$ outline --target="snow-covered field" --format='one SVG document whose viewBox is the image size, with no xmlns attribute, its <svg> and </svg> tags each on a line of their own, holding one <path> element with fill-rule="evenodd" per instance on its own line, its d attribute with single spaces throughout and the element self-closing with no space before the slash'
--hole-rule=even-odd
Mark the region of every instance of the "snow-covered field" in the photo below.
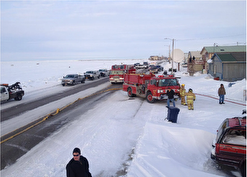
<svg viewBox="0 0 247 177">
<path fill-rule="evenodd" d="M 241 176 L 236 170 L 230 175 L 218 170 L 210 158 L 211 144 L 216 134 L 217 128 L 224 119 L 235 116 L 240 116 L 246 104 L 244 93 L 246 89 L 246 80 L 238 81 L 230 87 L 228 82 L 214 80 L 207 75 L 198 73 L 191 77 L 183 69 L 175 74 L 181 77 L 180 84 L 184 83 L 187 91 L 190 87 L 197 95 L 194 105 L 195 110 L 190 111 L 177 100 L 176 105 L 180 110 L 177 124 L 165 121 L 167 114 L 166 102 L 162 101 L 151 104 L 139 97 L 129 98 L 126 93 L 121 90 L 117 91 L 106 100 L 76 120 L 65 126 L 36 146 L 23 156 L 14 164 L 1 171 L 3 177 L 59 177 L 66 176 L 65 166 L 72 157 L 72 151 L 75 146 L 81 148 L 83 154 L 89 161 L 92 175 L 98 177 L 121 176 L 120 170 L 126 170 L 128 177 L 156 177 L 199 176 L 203 177 L 220 176 Z M 57 92 L 70 88 L 60 86 L 60 79 L 65 75 L 71 73 L 83 73 L 88 70 L 95 70 L 103 68 L 110 69 L 111 65 L 120 63 L 131 64 L 145 61 L 143 60 L 125 60 L 71 61 L 36 61 L 14 62 L 1 62 L 1 83 L 14 83 L 19 80 L 26 93 L 21 102 L 14 101 L 1 105 L 1 109 Z M 83 91 L 68 98 L 52 103 L 45 107 L 38 108 L 40 113 L 45 115 L 55 109 L 110 85 L 109 82 L 92 89 Z M 9 121 L 2 122 L 1 127 L 6 133 L 12 130 L 25 119 L 31 121 L 38 117 L 30 111 Z M 218 104 L 217 90 L 222 82 L 226 89 L 226 104 L 222 105 Z M 166 70 L 172 66 L 167 63 L 162 63 Z"/>
</svg>

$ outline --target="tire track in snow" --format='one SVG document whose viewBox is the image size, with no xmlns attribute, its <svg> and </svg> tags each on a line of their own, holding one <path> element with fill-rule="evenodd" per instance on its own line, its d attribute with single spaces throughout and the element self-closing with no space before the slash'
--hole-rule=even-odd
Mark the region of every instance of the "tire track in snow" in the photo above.
<svg viewBox="0 0 247 177">
<path fill-rule="evenodd" d="M 214 96 L 207 95 L 198 93 L 194 93 L 197 95 L 198 95 L 210 98 L 217 100 L 218 100 L 220 99 Z M 230 102 L 231 103 L 240 105 L 245 106 L 247 105 L 243 103 L 240 103 L 226 99 L 225 100 L 226 102 Z"/>
</svg>

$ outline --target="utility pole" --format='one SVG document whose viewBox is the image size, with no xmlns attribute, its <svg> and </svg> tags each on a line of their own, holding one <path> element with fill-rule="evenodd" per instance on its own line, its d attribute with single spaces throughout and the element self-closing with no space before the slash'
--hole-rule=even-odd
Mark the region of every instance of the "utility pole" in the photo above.
<svg viewBox="0 0 247 177">
<path fill-rule="evenodd" d="M 172 40 L 172 69 L 171 73 L 173 76 L 173 66 L 174 52 L 174 39 L 168 38 L 163 38 L 166 39 Z M 170 45 L 169 47 L 169 56 L 170 54 Z"/>
<path fill-rule="evenodd" d="M 172 39 L 172 70 L 171 74 L 173 75 L 173 66 L 174 52 L 174 39 Z"/>
</svg>

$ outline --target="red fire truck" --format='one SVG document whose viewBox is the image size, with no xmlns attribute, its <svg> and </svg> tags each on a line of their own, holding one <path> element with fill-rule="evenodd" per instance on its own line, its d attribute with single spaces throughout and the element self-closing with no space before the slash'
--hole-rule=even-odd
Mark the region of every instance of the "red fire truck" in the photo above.
<svg viewBox="0 0 247 177">
<path fill-rule="evenodd" d="M 133 65 L 129 65 L 124 64 L 120 65 L 113 65 L 110 71 L 109 78 L 109 79 L 112 84 L 115 83 L 123 83 L 124 81 L 124 75 L 128 69 L 131 69 L 129 68 L 133 67 Z"/>
<path fill-rule="evenodd" d="M 164 76 L 160 76 L 156 77 L 155 75 L 151 73 L 147 74 L 138 74 L 137 75 L 136 70 L 132 69 L 133 70 L 128 70 L 124 77 L 123 91 L 127 91 L 129 97 L 138 96 L 145 98 L 149 103 L 153 103 L 157 100 L 164 100 L 169 98 L 166 94 L 166 93 L 168 89 L 169 88 L 173 89 L 175 93 L 174 99 L 176 100 L 180 97 L 179 93 L 180 85 L 177 79 L 177 78 L 172 75 Z"/>
</svg>

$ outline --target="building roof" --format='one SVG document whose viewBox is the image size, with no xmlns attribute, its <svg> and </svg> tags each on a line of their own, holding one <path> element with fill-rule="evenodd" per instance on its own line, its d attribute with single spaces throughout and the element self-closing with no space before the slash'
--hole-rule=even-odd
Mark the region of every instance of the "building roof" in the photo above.
<svg viewBox="0 0 247 177">
<path fill-rule="evenodd" d="M 202 56 L 200 53 L 200 51 L 189 51 L 188 55 L 192 56 L 190 57 L 194 56 L 196 58 L 201 58 Z"/>
<path fill-rule="evenodd" d="M 208 53 L 215 53 L 230 52 L 246 52 L 246 45 L 238 45 L 234 46 L 213 46 L 203 47 L 202 52 L 201 50 L 201 54 L 205 49 Z"/>
<path fill-rule="evenodd" d="M 219 54 L 215 54 L 212 58 L 212 60 L 215 56 L 217 57 L 223 62 L 235 62 L 233 61 L 242 62 L 246 62 L 246 56 L 244 55 L 235 55 L 231 53 L 217 53 Z M 240 54 L 245 54 L 242 52 L 240 52 Z"/>
<path fill-rule="evenodd" d="M 222 61 L 238 61 L 230 54 L 217 54 L 218 56 L 221 60 Z"/>
</svg>

